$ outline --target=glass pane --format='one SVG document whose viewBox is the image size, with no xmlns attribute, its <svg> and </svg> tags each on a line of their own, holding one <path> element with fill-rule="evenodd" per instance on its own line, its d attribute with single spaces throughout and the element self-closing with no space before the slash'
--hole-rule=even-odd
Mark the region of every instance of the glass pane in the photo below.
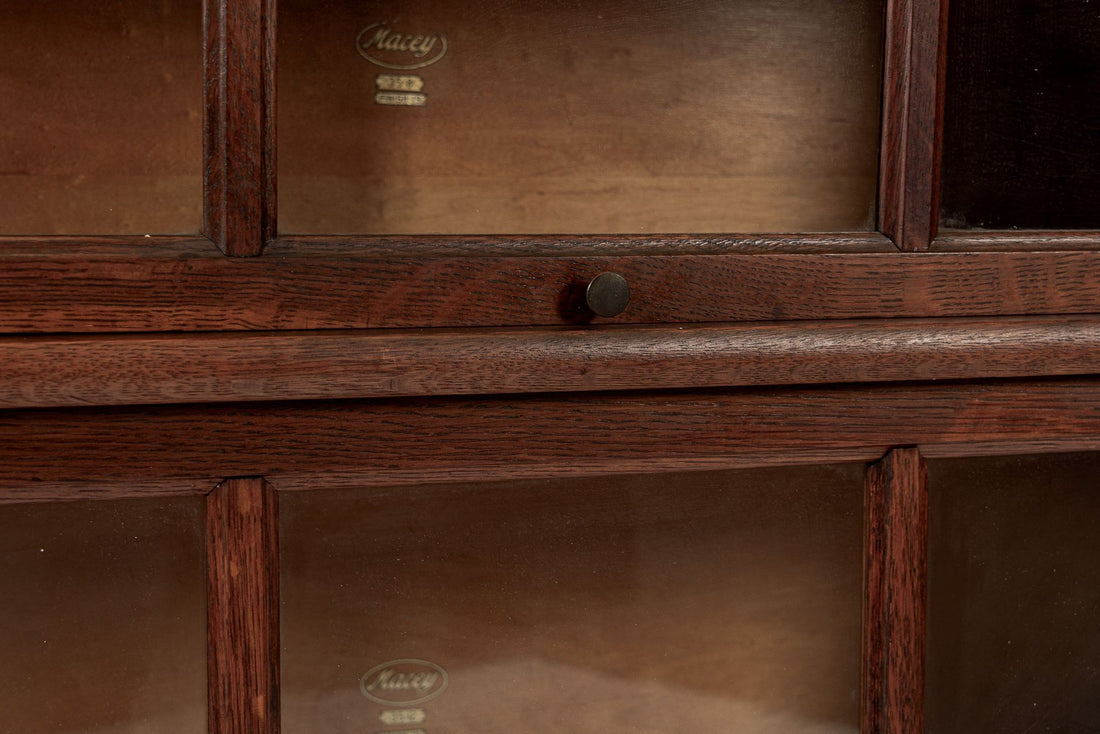
<svg viewBox="0 0 1100 734">
<path fill-rule="evenodd" d="M 372 732 L 391 724 L 418 731 L 464 734 L 503 732 L 591 734 L 650 732 L 857 732 L 860 643 L 862 466 L 684 474 L 295 493 L 282 496 L 283 732 Z"/>
<path fill-rule="evenodd" d="M 80 734 L 193 734 L 206 731 L 205 580 L 202 498 L 182 498 L 0 506 L 0 731 L 14 733 L 49 732 Z"/>
<path fill-rule="evenodd" d="M 3 0 L 0 11 L 0 234 L 157 234 L 198 233 L 202 219 L 202 5 L 199 0 L 105 0 L 99 3 L 82 0 Z"/>
<path fill-rule="evenodd" d="M 932 733 L 979 732 L 1083 732 L 1100 730 L 1100 506 L 1100 454 L 930 462 L 929 618 L 928 623 L 927 731 Z"/>
<path fill-rule="evenodd" d="M 1004 2 L 1000 0 L 950 0 L 941 223 L 948 228 L 1100 228 L 1100 98 L 1100 6 L 1093 0 L 1030 0 L 1026 2 Z"/>
<path fill-rule="evenodd" d="M 882 0 L 667 0 L 517 1 L 396 0 L 366 3 L 349 0 L 281 0 L 279 8 L 279 228 L 287 233 L 553 233 L 760 232 L 871 230 L 880 126 Z"/>
</svg>

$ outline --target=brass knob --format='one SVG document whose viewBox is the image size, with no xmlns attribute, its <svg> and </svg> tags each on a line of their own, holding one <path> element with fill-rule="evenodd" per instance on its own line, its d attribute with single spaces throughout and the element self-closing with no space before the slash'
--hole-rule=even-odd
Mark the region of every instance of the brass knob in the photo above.
<svg viewBox="0 0 1100 734">
<path fill-rule="evenodd" d="M 622 313 L 628 306 L 630 295 L 629 285 L 624 277 L 616 273 L 606 272 L 595 276 L 589 283 L 585 291 L 585 300 L 590 310 L 597 315 L 605 317 L 613 317 Z"/>
</svg>

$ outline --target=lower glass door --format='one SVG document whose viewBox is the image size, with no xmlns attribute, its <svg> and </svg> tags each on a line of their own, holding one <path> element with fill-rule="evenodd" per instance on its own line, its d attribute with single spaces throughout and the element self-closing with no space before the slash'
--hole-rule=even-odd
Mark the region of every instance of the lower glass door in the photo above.
<svg viewBox="0 0 1100 734">
<path fill-rule="evenodd" d="M 177 497 L 133 500 L 106 500 L 0 506 L 0 731 L 4 734 L 56 733 L 73 734 L 198 734 L 207 731 L 206 680 L 206 596 L 203 497 Z"/>
<path fill-rule="evenodd" d="M 1081 454 L 929 461 L 929 573 L 926 718 L 928 732 L 1084 732 L 1100 730 L 1100 501 L 1100 454 Z"/>
<path fill-rule="evenodd" d="M 863 466 L 840 466 L 300 492 L 281 495 L 282 732 L 533 732 L 854 732 L 858 730 L 861 591 Z"/>
</svg>

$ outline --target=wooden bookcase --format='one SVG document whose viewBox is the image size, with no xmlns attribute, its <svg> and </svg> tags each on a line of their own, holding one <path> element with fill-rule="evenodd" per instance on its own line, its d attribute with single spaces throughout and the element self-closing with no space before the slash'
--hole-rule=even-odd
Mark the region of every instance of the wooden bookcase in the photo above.
<svg viewBox="0 0 1100 734">
<path fill-rule="evenodd" d="M 280 235 L 276 219 L 276 0 L 206 0 L 204 24 L 204 191 L 202 236 L 10 235 L 0 237 L 0 504 L 205 496 L 209 731 L 278 732 L 280 724 L 279 498 L 293 492 L 480 481 L 524 481 L 858 462 L 865 465 L 860 725 L 863 732 L 924 732 L 928 510 L 927 460 L 1100 451 L 1100 231 L 938 231 L 948 0 L 889 0 L 885 6 L 881 148 L 875 231 L 867 233 L 463 236 Z M 619 317 L 599 318 L 578 306 L 578 293 L 599 272 L 622 273 L 632 288 L 631 306 Z"/>
</svg>

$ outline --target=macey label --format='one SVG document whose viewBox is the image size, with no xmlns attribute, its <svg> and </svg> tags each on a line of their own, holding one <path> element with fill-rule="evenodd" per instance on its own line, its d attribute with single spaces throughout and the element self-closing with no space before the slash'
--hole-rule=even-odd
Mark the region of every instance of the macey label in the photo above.
<svg viewBox="0 0 1100 734">
<path fill-rule="evenodd" d="M 390 661 L 373 667 L 360 678 L 360 689 L 364 696 L 374 702 L 391 706 L 413 706 L 430 700 L 440 695 L 447 687 L 449 680 L 446 671 L 440 666 L 427 661 L 409 658 Z"/>
<path fill-rule="evenodd" d="M 443 58 L 447 51 L 447 39 L 441 34 L 396 27 L 389 23 L 379 23 L 368 25 L 356 35 L 356 49 L 361 56 L 372 63 L 387 69 L 402 70 L 420 69 L 431 65 Z"/>
</svg>

